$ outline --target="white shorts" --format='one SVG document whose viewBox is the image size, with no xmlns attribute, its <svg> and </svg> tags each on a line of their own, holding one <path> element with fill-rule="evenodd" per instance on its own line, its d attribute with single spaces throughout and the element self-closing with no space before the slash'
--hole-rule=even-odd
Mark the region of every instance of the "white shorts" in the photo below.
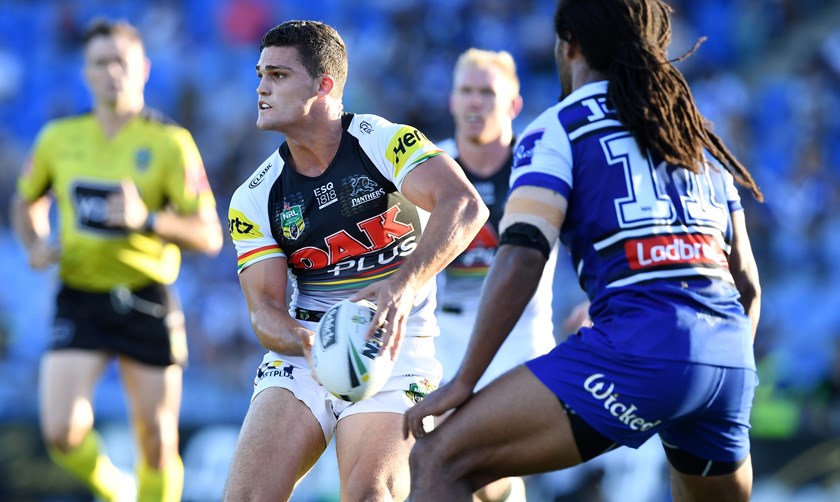
<svg viewBox="0 0 840 502">
<path fill-rule="evenodd" d="M 251 400 L 264 390 L 271 387 L 278 387 L 288 389 L 309 408 L 321 426 L 327 443 L 331 441 L 338 421 L 347 416 L 362 413 L 388 412 L 402 414 L 439 385 L 441 378 L 441 366 L 435 357 L 434 337 L 407 337 L 401 348 L 391 376 L 381 391 L 367 399 L 355 403 L 338 399 L 315 381 L 303 356 L 286 356 L 272 352 L 267 353 L 259 367 L 254 382 L 254 390 Z M 310 329 L 314 329 L 314 323 L 300 322 Z"/>
<path fill-rule="evenodd" d="M 556 344 L 553 332 L 553 323 L 549 315 L 540 316 L 530 315 L 527 309 L 501 347 L 476 386 L 476 390 L 483 387 L 502 374 L 524 362 L 549 352 Z M 465 355 L 477 314 L 477 304 L 464 306 L 460 313 L 446 312 L 439 310 L 436 314 L 441 333 L 435 342 L 437 357 L 443 367 L 443 382 L 450 380 L 458 370 Z"/>
</svg>

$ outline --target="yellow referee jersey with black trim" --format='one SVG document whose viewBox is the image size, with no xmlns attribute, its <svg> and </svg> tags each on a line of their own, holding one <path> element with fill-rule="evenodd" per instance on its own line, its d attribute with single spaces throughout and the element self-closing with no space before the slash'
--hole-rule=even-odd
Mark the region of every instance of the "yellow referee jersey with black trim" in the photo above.
<svg viewBox="0 0 840 502">
<path fill-rule="evenodd" d="M 49 192 L 58 201 L 61 254 L 59 268 L 60 279 L 70 287 L 93 292 L 107 291 L 118 285 L 136 288 L 155 283 L 171 284 L 177 279 L 181 259 L 179 248 L 154 234 L 111 228 L 104 225 L 107 210 L 106 197 L 119 190 L 123 179 L 133 179 L 149 211 L 158 211 L 168 206 L 182 214 L 194 214 L 203 206 L 216 206 L 197 147 L 190 133 L 155 111 L 146 110 L 131 120 L 112 138 L 106 137 L 98 120 L 91 113 L 49 122 L 41 131 L 17 187 L 19 195 L 27 201 L 33 201 Z"/>
</svg>

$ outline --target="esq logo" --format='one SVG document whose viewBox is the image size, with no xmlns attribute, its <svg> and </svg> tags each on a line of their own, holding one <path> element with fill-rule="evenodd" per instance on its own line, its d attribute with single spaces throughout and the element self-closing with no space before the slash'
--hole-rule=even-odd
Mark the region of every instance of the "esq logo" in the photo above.
<svg viewBox="0 0 840 502">
<path fill-rule="evenodd" d="M 305 247 L 297 250 L 288 258 L 293 267 L 305 269 L 323 268 L 342 260 L 385 248 L 397 240 L 414 231 L 413 225 L 404 223 L 397 220 L 400 209 L 396 205 L 378 215 L 357 223 L 357 227 L 363 232 L 369 242 L 364 243 L 356 239 L 345 230 L 341 230 L 324 238 L 326 250 L 311 246 Z"/>
</svg>

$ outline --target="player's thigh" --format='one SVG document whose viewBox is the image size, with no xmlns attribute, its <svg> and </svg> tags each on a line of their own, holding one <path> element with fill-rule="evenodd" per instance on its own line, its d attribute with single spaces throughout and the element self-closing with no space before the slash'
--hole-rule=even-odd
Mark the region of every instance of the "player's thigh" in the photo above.
<svg viewBox="0 0 840 502">
<path fill-rule="evenodd" d="M 693 475 L 681 473 L 672 466 L 670 468 L 670 475 L 672 495 L 675 502 L 713 501 L 720 502 L 740 502 L 750 500 L 753 476 L 751 460 L 748 456 L 745 462 L 733 473 L 724 475 L 710 476 Z"/>
<path fill-rule="evenodd" d="M 231 501 L 254 500 L 287 500 L 295 484 L 315 463 L 327 446 L 321 426 L 308 407 L 288 389 L 277 387 L 269 387 L 257 394 L 252 401 L 243 423 L 232 460 L 224 499 Z"/>
<path fill-rule="evenodd" d="M 40 368 L 40 415 L 41 425 L 45 438 L 51 443 L 57 442 L 72 445 L 78 444 L 93 424 L 92 396 L 96 383 L 108 364 L 108 355 L 104 352 L 84 350 L 67 349 L 47 352 L 42 358 Z"/>
<path fill-rule="evenodd" d="M 519 366 L 488 385 L 445 420 L 441 426 L 418 441 L 418 447 L 427 457 L 424 461 L 439 462 L 454 478 L 469 479 L 476 488 L 504 476 L 529 474 L 559 469 L 580 463 L 580 458 L 566 413 L 557 397 L 539 381 L 527 367 Z"/>
<path fill-rule="evenodd" d="M 336 432 L 336 445 L 341 483 L 341 499 L 351 501 L 390 498 L 403 499 L 408 495 L 410 483 L 408 460 L 411 448 L 414 442 L 413 438 L 404 439 L 402 432 L 403 414 L 390 412 L 356 413 L 339 420 Z"/>
</svg>

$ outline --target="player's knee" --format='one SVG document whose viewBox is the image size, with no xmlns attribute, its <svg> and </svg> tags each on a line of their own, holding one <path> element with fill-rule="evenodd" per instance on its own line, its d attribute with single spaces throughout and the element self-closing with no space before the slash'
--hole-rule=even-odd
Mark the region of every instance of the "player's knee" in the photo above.
<svg viewBox="0 0 840 502">
<path fill-rule="evenodd" d="M 68 423 L 51 423 L 42 425 L 41 435 L 45 444 L 48 448 L 56 449 L 64 453 L 71 451 L 79 446 L 90 429 L 84 428 L 73 427 Z"/>
<path fill-rule="evenodd" d="M 353 502 L 360 502 L 374 500 L 404 500 L 408 497 L 410 484 L 408 479 L 375 479 L 373 480 L 354 477 L 342 488 L 341 499 Z"/>
</svg>

